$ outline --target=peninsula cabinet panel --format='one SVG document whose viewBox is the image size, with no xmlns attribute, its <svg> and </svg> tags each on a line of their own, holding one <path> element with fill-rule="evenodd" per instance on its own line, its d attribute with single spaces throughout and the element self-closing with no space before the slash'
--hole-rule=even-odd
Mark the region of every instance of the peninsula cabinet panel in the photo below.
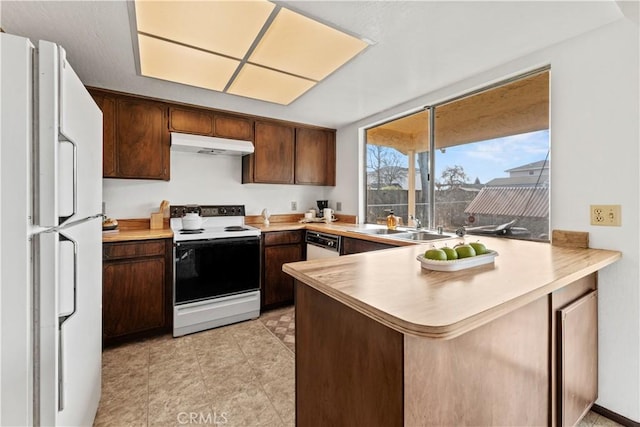
<svg viewBox="0 0 640 427">
<path fill-rule="evenodd" d="M 244 140 L 252 141 L 254 136 L 253 127 L 253 121 L 246 118 L 221 115 L 216 114 L 214 117 L 214 128 L 215 136 L 225 138 Z"/>
<path fill-rule="evenodd" d="M 103 115 L 103 177 L 116 177 L 116 153 L 115 114 L 116 106 L 115 98 L 105 95 L 94 95 L 94 99 L 96 103 L 101 110 Z"/>
<path fill-rule="evenodd" d="M 213 136 L 214 127 L 213 116 L 211 112 L 204 110 L 187 109 L 174 107 L 169 107 L 169 131 L 176 132 L 209 136 Z"/>
<path fill-rule="evenodd" d="M 296 128 L 295 165 L 295 183 L 298 184 L 335 186 L 335 132 L 320 129 L 302 128 Z"/>
<path fill-rule="evenodd" d="M 305 427 L 322 426 L 416 426 L 421 424 L 403 423 L 403 335 L 336 301 L 306 285 L 296 282 L 296 326 L 295 330 L 296 408 L 296 425 Z M 438 366 L 430 366 L 429 369 L 437 370 Z"/>
<path fill-rule="evenodd" d="M 558 353 L 558 389 L 559 405 L 558 412 L 560 416 L 558 426 L 569 426 L 576 425 L 579 421 L 589 410 L 597 398 L 598 384 L 598 367 L 597 352 L 598 348 L 597 297 L 597 290 L 592 292 L 557 312 L 559 330 Z"/>
<path fill-rule="evenodd" d="M 172 321 L 171 315 L 172 287 L 171 240 L 161 238 L 161 240 L 114 243 L 103 244 L 103 344 L 108 345 L 152 335 L 167 332 L 171 329 Z"/>
<path fill-rule="evenodd" d="M 243 157 L 243 182 L 290 184 L 294 184 L 294 130 L 291 126 L 268 122 L 260 121 L 255 123 L 255 137 L 254 141 L 255 151 L 252 155 Z"/>
<path fill-rule="evenodd" d="M 145 101 L 135 99 L 119 98 L 117 102 L 116 119 L 116 152 L 117 178 L 131 178 L 169 180 L 169 151 L 170 147 L 169 134 L 167 127 L 167 117 L 165 105 L 161 103 Z"/>
</svg>

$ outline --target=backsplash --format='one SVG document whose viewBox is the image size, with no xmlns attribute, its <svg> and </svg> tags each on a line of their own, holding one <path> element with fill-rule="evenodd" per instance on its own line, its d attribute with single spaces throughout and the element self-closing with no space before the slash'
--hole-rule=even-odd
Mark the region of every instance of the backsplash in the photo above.
<svg viewBox="0 0 640 427">
<path fill-rule="evenodd" d="M 160 203 L 164 199 L 169 200 L 171 204 L 244 204 L 248 215 L 259 215 L 264 207 L 274 213 L 291 213 L 291 202 L 297 202 L 297 212 L 302 212 L 316 206 L 316 200 L 326 199 L 329 187 L 314 186 L 261 184 L 241 184 L 241 158 L 229 156 L 207 156 L 191 153 L 171 152 L 171 181 L 111 179 L 103 179 L 103 200 L 106 204 L 106 215 L 115 218 L 137 218 L 148 217 L 151 212 L 157 211 Z M 335 207 L 335 201 L 330 201 L 331 207 Z"/>
</svg>

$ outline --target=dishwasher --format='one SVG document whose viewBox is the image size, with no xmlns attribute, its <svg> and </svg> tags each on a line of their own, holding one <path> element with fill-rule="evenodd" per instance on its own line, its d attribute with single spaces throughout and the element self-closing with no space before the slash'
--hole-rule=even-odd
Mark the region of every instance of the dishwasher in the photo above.
<svg viewBox="0 0 640 427">
<path fill-rule="evenodd" d="M 341 243 L 341 236 L 312 231 L 306 231 L 306 246 L 307 260 L 337 257 L 340 255 Z"/>
</svg>

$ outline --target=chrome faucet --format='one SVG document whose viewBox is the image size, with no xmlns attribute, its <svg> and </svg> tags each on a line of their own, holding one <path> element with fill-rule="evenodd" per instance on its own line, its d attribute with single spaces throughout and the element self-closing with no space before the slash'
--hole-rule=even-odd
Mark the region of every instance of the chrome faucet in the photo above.
<svg viewBox="0 0 640 427">
<path fill-rule="evenodd" d="M 416 229 L 420 229 L 422 228 L 422 224 L 420 219 L 412 215 L 411 218 L 414 222 L 415 226 Z"/>
</svg>

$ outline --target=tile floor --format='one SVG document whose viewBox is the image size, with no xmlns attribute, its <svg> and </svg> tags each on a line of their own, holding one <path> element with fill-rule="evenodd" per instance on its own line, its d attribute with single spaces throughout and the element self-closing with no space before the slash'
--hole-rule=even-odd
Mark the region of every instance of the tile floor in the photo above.
<svg viewBox="0 0 640 427">
<path fill-rule="evenodd" d="M 174 339 L 170 335 L 105 350 L 103 354 L 103 374 L 102 397 L 94 426 L 175 426 L 194 424 L 253 427 L 258 426 L 291 426 L 295 425 L 294 378 L 294 341 L 295 316 L 292 307 L 264 313 L 259 320 L 245 322 Z M 620 426 L 615 422 L 590 411 L 577 426 L 582 427 Z"/>
<path fill-rule="evenodd" d="M 294 386 L 294 354 L 288 347 L 268 330 L 260 320 L 254 320 L 174 339 L 171 335 L 108 349 L 103 352 L 103 375 L 102 396 L 94 426 L 168 426 L 196 424 L 234 426 L 293 426 L 295 421 Z"/>
</svg>

